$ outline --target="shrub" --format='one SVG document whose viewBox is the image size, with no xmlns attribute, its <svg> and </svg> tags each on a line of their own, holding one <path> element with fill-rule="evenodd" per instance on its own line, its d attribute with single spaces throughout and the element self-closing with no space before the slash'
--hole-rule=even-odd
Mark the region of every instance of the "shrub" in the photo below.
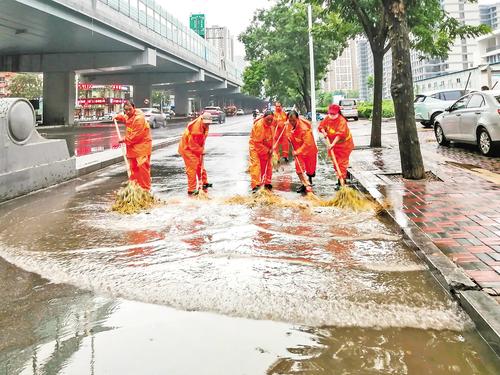
<svg viewBox="0 0 500 375">
<path fill-rule="evenodd" d="M 358 105 L 358 112 L 360 117 L 367 118 L 371 118 L 373 110 L 373 103 L 369 102 L 359 102 Z M 382 105 L 382 118 L 389 118 L 394 117 L 394 106 L 393 101 L 389 99 L 390 100 L 383 100 Z"/>
</svg>

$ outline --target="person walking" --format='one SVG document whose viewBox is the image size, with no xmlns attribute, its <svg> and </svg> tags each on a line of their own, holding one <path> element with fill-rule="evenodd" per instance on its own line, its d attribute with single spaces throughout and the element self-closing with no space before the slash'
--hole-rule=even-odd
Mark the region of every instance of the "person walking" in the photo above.
<svg viewBox="0 0 500 375">
<path fill-rule="evenodd" d="M 312 179 L 315 175 L 316 170 L 318 149 L 313 135 L 311 123 L 305 119 L 300 117 L 297 111 L 292 110 L 288 113 L 286 125 L 286 138 L 292 143 L 292 153 L 295 159 L 296 172 L 302 184 L 302 185 L 296 192 L 304 194 L 307 193 L 312 192 Z M 307 182 L 304 173 L 309 177 Z"/>
<path fill-rule="evenodd" d="M 347 177 L 347 169 L 349 165 L 349 158 L 354 146 L 352 135 L 348 126 L 347 121 L 340 113 L 340 106 L 336 104 L 331 104 L 328 109 L 328 115 L 319 123 L 318 130 L 323 135 L 327 141 L 328 153 L 334 163 L 334 168 L 338 176 L 338 181 L 337 188 L 344 184 Z M 336 170 L 335 163 L 335 158 L 338 163 L 339 171 Z"/>
<path fill-rule="evenodd" d="M 150 164 L 152 148 L 152 141 L 150 127 L 144 116 L 143 112 L 139 109 L 136 109 L 133 101 L 126 101 L 124 105 L 124 114 L 119 114 L 113 119 L 119 122 L 124 122 L 126 126 L 125 138 L 118 142 L 126 144 L 126 156 L 128 160 L 130 168 L 130 174 L 129 181 L 134 181 L 145 190 L 149 191 L 151 188 L 151 177 Z"/>
<path fill-rule="evenodd" d="M 249 156 L 251 183 L 252 192 L 256 193 L 263 184 L 267 190 L 272 190 L 272 186 L 271 182 L 272 178 L 272 164 L 273 142 L 273 131 L 274 113 L 269 110 L 264 113 L 263 117 L 254 122 L 250 135 L 249 146 Z"/>
<path fill-rule="evenodd" d="M 281 146 L 281 158 L 284 162 L 288 162 L 289 152 L 289 142 L 284 131 L 285 127 L 285 123 L 287 119 L 287 115 L 283 110 L 281 103 L 277 100 L 275 103 L 274 121 L 275 123 L 275 138 L 274 143 L 277 144 L 277 153 L 279 153 L 279 149 Z"/>
<path fill-rule="evenodd" d="M 203 159 L 205 151 L 205 142 L 208 135 L 209 126 L 212 122 L 212 118 L 209 112 L 205 112 L 189 123 L 184 131 L 179 143 L 178 152 L 183 157 L 188 183 L 188 195 L 198 195 L 200 187 L 205 191 L 213 185 L 208 182 L 207 172 L 204 167 Z"/>
</svg>

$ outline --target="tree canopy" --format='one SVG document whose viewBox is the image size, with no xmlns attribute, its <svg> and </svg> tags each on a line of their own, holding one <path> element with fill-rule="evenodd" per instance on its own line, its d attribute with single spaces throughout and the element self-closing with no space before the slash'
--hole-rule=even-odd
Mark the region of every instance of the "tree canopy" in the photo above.
<svg viewBox="0 0 500 375">
<path fill-rule="evenodd" d="M 11 97 L 20 97 L 28 99 L 37 99 L 41 97 L 43 89 L 42 80 L 38 74 L 26 73 L 20 73 L 15 75 L 9 83 L 9 89 Z"/>
<path fill-rule="evenodd" d="M 290 5 L 288 1 L 282 0 L 270 9 L 256 11 L 251 25 L 239 36 L 239 40 L 244 43 L 247 58 L 250 62 L 244 73 L 244 91 L 254 96 L 278 99 L 287 104 L 294 104 L 298 101 L 310 111 L 310 91 L 307 5 L 303 3 L 294 3 Z M 328 65 L 345 47 L 348 39 L 348 35 L 352 34 L 351 25 L 343 21 L 336 12 L 322 13 L 320 6 L 313 6 L 313 25 L 315 70 L 316 80 L 323 78 Z"/>
</svg>

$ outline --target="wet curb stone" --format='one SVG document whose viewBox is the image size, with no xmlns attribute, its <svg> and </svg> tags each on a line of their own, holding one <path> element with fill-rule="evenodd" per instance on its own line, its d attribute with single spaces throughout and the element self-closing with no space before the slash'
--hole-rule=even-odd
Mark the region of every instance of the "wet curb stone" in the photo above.
<svg viewBox="0 0 500 375">
<path fill-rule="evenodd" d="M 491 296 L 480 290 L 479 286 L 470 279 L 463 270 L 454 264 L 432 241 L 424 232 L 403 213 L 397 213 L 390 208 L 385 210 L 390 220 L 402 230 L 404 242 L 414 250 L 428 265 L 432 274 L 439 284 L 453 296 L 474 322 L 479 333 L 484 340 L 499 357 L 500 355 L 500 306 Z M 354 178 L 358 182 L 357 187 L 361 190 L 368 193 L 378 202 L 383 205 L 387 198 L 376 187 L 382 182 L 373 172 L 362 171 L 350 168 L 350 172 Z"/>
<path fill-rule="evenodd" d="M 93 154 L 96 160 L 78 168 L 77 169 L 77 176 L 82 176 L 91 173 L 109 166 L 123 161 L 123 154 L 115 155 L 100 156 L 97 154 Z M 154 150 L 169 146 L 178 142 L 181 136 L 176 136 L 167 139 L 161 140 L 153 144 L 152 148 L 154 152 Z"/>
</svg>

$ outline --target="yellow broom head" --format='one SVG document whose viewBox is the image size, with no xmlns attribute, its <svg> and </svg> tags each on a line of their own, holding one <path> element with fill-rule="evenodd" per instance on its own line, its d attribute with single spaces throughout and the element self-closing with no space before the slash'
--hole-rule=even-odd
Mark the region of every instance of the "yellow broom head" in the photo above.
<svg viewBox="0 0 500 375">
<path fill-rule="evenodd" d="M 374 208 L 374 203 L 369 199 L 356 190 L 350 187 L 346 186 L 342 186 L 337 193 L 333 199 L 328 200 L 320 202 L 320 206 L 326 207 L 331 206 L 337 207 L 343 209 L 349 209 L 355 211 L 362 211 L 372 209 Z"/>
<path fill-rule="evenodd" d="M 279 164 L 279 157 L 277 153 L 275 151 L 272 156 L 272 166 L 275 167 Z"/>
<path fill-rule="evenodd" d="M 129 181 L 126 186 L 122 187 L 116 193 L 115 203 L 113 205 L 111 209 L 114 211 L 124 214 L 132 214 L 151 208 L 160 201 L 148 191 L 143 189 L 134 181 Z"/>
<path fill-rule="evenodd" d="M 199 189 L 197 195 L 193 196 L 194 199 L 203 200 L 208 200 L 210 199 L 208 194 L 205 190 L 201 189 Z"/>
</svg>

